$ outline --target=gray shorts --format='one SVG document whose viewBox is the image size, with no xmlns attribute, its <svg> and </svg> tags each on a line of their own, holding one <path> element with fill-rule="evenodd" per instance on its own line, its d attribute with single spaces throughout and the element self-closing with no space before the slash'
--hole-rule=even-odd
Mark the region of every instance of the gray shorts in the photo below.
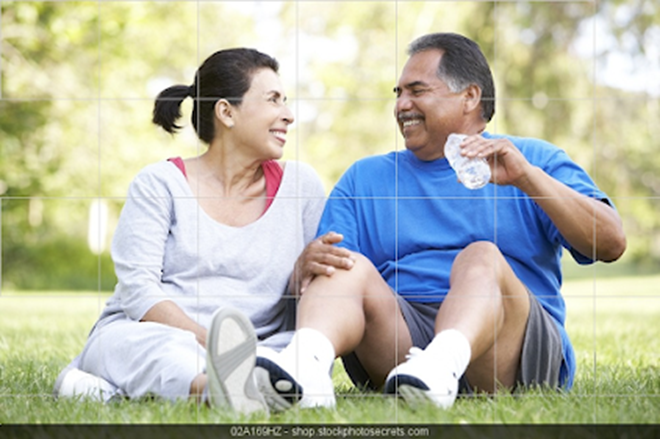
<svg viewBox="0 0 660 439">
<path fill-rule="evenodd" d="M 518 370 L 516 387 L 530 387 L 540 385 L 545 385 L 555 388 L 559 388 L 559 379 L 560 369 L 564 361 L 560 334 L 555 322 L 548 312 L 542 307 L 534 295 L 530 293 L 530 311 L 523 343 L 520 364 Z M 429 344 L 435 335 L 435 319 L 441 303 L 426 303 L 408 302 L 402 296 L 397 296 L 399 305 L 411 335 L 413 346 L 424 348 Z M 375 389 L 369 379 L 368 375 L 354 352 L 342 358 L 347 373 L 356 386 L 364 388 Z M 466 394 L 473 393 L 465 376 L 460 378 L 459 388 L 461 393 Z"/>
</svg>

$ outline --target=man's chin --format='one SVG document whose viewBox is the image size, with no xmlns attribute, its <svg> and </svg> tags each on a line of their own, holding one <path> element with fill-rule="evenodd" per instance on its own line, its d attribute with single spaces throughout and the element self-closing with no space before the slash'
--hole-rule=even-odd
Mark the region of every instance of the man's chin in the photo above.
<svg viewBox="0 0 660 439">
<path fill-rule="evenodd" d="M 414 143 L 406 141 L 404 144 L 406 149 L 412 152 L 414 152 L 420 149 L 421 147 L 421 145 Z"/>
</svg>

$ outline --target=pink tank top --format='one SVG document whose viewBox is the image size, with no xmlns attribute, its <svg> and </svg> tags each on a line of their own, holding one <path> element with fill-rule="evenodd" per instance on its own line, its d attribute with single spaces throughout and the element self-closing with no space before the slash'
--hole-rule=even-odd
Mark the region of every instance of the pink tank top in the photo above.
<svg viewBox="0 0 660 439">
<path fill-rule="evenodd" d="M 282 180 L 283 170 L 281 166 L 274 160 L 270 160 L 262 163 L 262 167 L 266 182 L 266 194 L 267 198 L 264 212 L 270 207 L 276 195 Z M 178 167 L 187 179 L 187 175 L 184 162 L 181 157 L 174 157 L 167 160 L 170 161 Z"/>
</svg>

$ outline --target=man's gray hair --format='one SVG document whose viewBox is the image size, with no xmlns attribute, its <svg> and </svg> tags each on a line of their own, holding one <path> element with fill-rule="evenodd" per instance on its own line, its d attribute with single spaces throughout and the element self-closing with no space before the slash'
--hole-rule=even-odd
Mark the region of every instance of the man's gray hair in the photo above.
<svg viewBox="0 0 660 439">
<path fill-rule="evenodd" d="M 495 90 L 491 70 L 485 57 L 477 43 L 461 35 L 453 33 L 432 33 L 418 38 L 409 45 L 408 52 L 410 56 L 426 50 L 439 50 L 443 52 L 437 71 L 437 76 L 449 87 L 452 92 L 459 92 L 473 84 L 478 86 L 481 90 L 481 99 L 482 117 L 487 123 L 491 120 L 495 111 Z"/>
</svg>

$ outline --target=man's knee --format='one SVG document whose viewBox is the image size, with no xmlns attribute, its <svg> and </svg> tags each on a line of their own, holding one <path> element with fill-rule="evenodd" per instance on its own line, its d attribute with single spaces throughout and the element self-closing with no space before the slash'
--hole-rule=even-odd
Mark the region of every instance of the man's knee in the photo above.
<svg viewBox="0 0 660 439">
<path fill-rule="evenodd" d="M 354 265 L 350 270 L 346 270 L 348 275 L 354 277 L 356 281 L 362 282 L 366 286 L 370 285 L 376 279 L 382 279 L 377 269 L 369 259 L 360 253 L 353 252 L 354 260 Z"/>
<path fill-rule="evenodd" d="M 380 281 L 385 283 L 380 274 L 371 261 L 360 253 L 353 252 L 354 260 L 353 266 L 349 269 L 337 269 L 331 276 L 320 275 L 315 278 L 305 293 L 307 297 L 316 296 L 325 296 L 338 294 L 342 297 L 354 296 L 361 297 L 365 296 L 365 291 L 369 290 Z"/>
<path fill-rule="evenodd" d="M 478 241 L 470 244 L 460 252 L 455 259 L 452 268 L 452 277 L 459 275 L 465 275 L 469 273 L 473 273 L 477 275 L 485 275 L 488 271 L 493 272 L 493 270 L 486 270 L 500 265 L 504 259 L 499 249 L 494 243 L 487 241 Z"/>
<path fill-rule="evenodd" d="M 393 313 L 397 307 L 397 300 L 390 287 L 370 260 L 361 254 L 355 253 L 355 263 L 353 267 L 350 271 L 354 271 L 352 280 L 359 291 L 362 300 L 365 313 L 368 321 L 378 320 L 381 316 L 386 316 L 389 321 Z"/>
<path fill-rule="evenodd" d="M 475 241 L 470 244 L 461 251 L 457 257 L 458 258 L 462 258 L 481 259 L 487 262 L 491 260 L 495 257 L 501 256 L 501 253 L 497 245 L 492 242 L 488 241 Z"/>
<path fill-rule="evenodd" d="M 479 241 L 471 244 L 458 254 L 454 262 L 450 277 L 450 284 L 454 285 L 457 281 L 462 280 L 473 282 L 485 282 L 498 287 L 487 290 L 509 297 L 527 296 L 527 290 L 517 277 L 505 257 L 494 243 L 486 241 Z"/>
</svg>

